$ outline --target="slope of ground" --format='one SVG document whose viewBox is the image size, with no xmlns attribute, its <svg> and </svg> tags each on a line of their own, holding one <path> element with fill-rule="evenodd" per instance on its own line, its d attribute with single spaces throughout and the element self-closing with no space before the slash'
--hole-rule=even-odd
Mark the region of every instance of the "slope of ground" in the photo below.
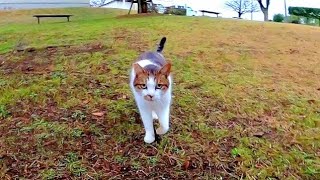
<svg viewBox="0 0 320 180">
<path fill-rule="evenodd" d="M 31 179 L 63 179 L 67 178 L 100 179 L 112 178 L 117 179 L 129 178 L 134 179 L 211 179 L 223 177 L 227 179 L 317 179 L 320 175 L 320 33 L 320 28 L 298 25 L 268 23 L 206 18 L 167 16 L 118 16 L 127 12 L 111 10 L 74 8 L 76 9 L 53 9 L 26 11 L 0 12 L 0 114 L 0 179 L 22 178 Z M 142 51 L 154 49 L 162 36 L 167 36 L 168 40 L 163 54 L 173 63 L 174 87 L 174 100 L 172 108 L 170 132 L 162 137 L 158 143 L 147 145 L 143 143 L 144 131 L 128 85 L 128 73 L 132 62 Z M 39 26 L 31 15 L 36 13 L 71 13 L 75 15 L 68 24 L 65 19 L 43 19 Z"/>
</svg>

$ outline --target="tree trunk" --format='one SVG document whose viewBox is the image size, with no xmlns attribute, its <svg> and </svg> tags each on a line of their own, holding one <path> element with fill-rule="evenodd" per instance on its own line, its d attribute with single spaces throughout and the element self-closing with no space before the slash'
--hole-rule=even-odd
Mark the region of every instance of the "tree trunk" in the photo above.
<svg viewBox="0 0 320 180">
<path fill-rule="evenodd" d="M 141 13 L 147 13 L 148 11 L 147 5 L 147 1 L 145 0 L 138 0 L 138 11 L 139 15 Z"/>
<path fill-rule="evenodd" d="M 268 16 L 268 9 L 266 9 L 262 10 L 262 11 L 264 15 L 264 21 L 269 21 Z"/>
<path fill-rule="evenodd" d="M 142 8 L 142 13 L 148 13 L 148 9 L 146 0 L 142 0 L 142 6 L 141 4 Z"/>
<path fill-rule="evenodd" d="M 268 18 L 268 11 L 270 3 L 270 0 L 266 0 L 266 6 L 263 5 L 262 0 L 257 0 L 258 4 L 259 3 L 261 11 L 263 12 L 264 16 L 264 21 L 269 21 Z"/>
<path fill-rule="evenodd" d="M 243 13 L 238 12 L 238 18 L 240 19 L 242 14 Z"/>
<path fill-rule="evenodd" d="M 142 10 L 141 5 L 141 0 L 137 0 L 138 6 L 138 14 L 142 13 L 141 12 L 141 8 Z"/>
<path fill-rule="evenodd" d="M 286 23 L 288 18 L 287 13 L 287 5 L 286 0 L 284 0 L 285 12 L 285 21 Z"/>
</svg>

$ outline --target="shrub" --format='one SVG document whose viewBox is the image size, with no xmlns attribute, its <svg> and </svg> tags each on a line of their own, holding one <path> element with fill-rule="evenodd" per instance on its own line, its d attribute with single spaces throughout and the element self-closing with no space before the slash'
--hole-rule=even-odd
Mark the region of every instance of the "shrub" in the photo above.
<svg viewBox="0 0 320 180">
<path fill-rule="evenodd" d="M 296 24 L 300 24 L 300 21 L 298 20 L 292 20 L 291 23 Z"/>
<path fill-rule="evenodd" d="M 287 21 L 290 23 L 296 24 L 300 24 L 301 23 L 300 18 L 299 16 L 292 15 L 290 16 L 289 16 Z"/>
<path fill-rule="evenodd" d="M 284 15 L 282 14 L 275 14 L 273 17 L 273 21 L 276 22 L 283 22 L 284 20 Z"/>
<path fill-rule="evenodd" d="M 169 14 L 182 15 L 186 15 L 186 9 L 172 8 L 169 9 L 164 13 Z"/>
</svg>

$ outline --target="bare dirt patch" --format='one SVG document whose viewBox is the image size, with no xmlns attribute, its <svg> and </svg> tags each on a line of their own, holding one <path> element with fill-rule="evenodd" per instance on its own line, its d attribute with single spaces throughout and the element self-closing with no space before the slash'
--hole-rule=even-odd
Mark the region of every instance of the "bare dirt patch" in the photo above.
<svg viewBox="0 0 320 180">
<path fill-rule="evenodd" d="M 100 52 L 109 53 L 113 52 L 112 48 L 107 46 L 100 42 L 93 42 L 95 43 L 86 44 L 82 46 L 71 46 L 68 48 L 63 50 L 65 56 L 70 56 L 75 54 L 84 53 L 89 53 Z"/>
<path fill-rule="evenodd" d="M 48 47 L 38 49 L 34 48 L 26 48 L 21 51 L 16 51 L 2 55 L 0 55 L 0 69 L 6 74 L 18 73 L 19 72 L 27 74 L 44 74 L 52 72 L 54 68 L 55 58 L 58 54 L 62 54 L 66 56 L 70 56 L 83 53 L 89 53 L 91 54 L 95 52 L 102 52 L 108 54 L 115 52 L 111 47 L 107 47 L 100 42 L 96 42 L 92 43 L 79 46 L 72 46 L 68 45 L 60 46 L 46 46 Z M 104 66 L 98 67 L 103 70 L 107 67 Z"/>
<path fill-rule="evenodd" d="M 48 51 L 49 52 L 39 52 L 35 51 L 27 52 L 29 51 L 23 52 L 14 52 L 16 53 L 6 55 L 2 57 L 4 59 L 1 67 L 0 68 L 1 69 L 3 70 L 5 74 L 9 74 L 19 72 L 25 73 L 40 72 L 47 72 L 52 70 L 53 66 L 52 52 Z M 12 61 L 13 57 L 14 57 L 19 60 Z"/>
<path fill-rule="evenodd" d="M 140 54 L 148 49 L 149 49 L 148 43 L 145 34 L 144 36 L 145 32 L 141 31 L 142 32 L 136 31 L 134 31 L 123 28 L 119 28 L 119 29 L 114 30 L 114 35 L 115 43 L 126 43 L 128 46 L 130 50 L 134 50 L 139 52 Z"/>
</svg>

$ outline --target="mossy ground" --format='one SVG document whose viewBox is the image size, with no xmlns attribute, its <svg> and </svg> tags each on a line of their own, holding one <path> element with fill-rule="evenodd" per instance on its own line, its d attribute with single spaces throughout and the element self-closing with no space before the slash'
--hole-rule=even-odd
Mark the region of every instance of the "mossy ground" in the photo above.
<svg viewBox="0 0 320 180">
<path fill-rule="evenodd" d="M 320 175 L 320 43 L 320 28 L 288 24 L 254 22 L 213 18 L 168 16 L 118 16 L 127 13 L 119 10 L 72 8 L 11 11 L 1 11 L 0 27 L 0 178 L 48 179 L 67 178 L 101 179 L 108 178 L 118 179 L 127 178 L 211 179 L 223 177 L 227 179 L 317 179 Z M 168 37 L 164 54 L 173 64 L 174 86 L 174 97 L 171 116 L 171 130 L 157 143 L 148 145 L 143 142 L 144 130 L 128 84 L 128 75 L 131 64 L 141 52 L 154 49 L 162 36 Z M 69 23 L 62 19 L 43 19 L 39 26 L 32 15 L 37 13 L 70 13 L 75 15 Z M 17 49 L 27 49 L 18 53 Z"/>
</svg>

